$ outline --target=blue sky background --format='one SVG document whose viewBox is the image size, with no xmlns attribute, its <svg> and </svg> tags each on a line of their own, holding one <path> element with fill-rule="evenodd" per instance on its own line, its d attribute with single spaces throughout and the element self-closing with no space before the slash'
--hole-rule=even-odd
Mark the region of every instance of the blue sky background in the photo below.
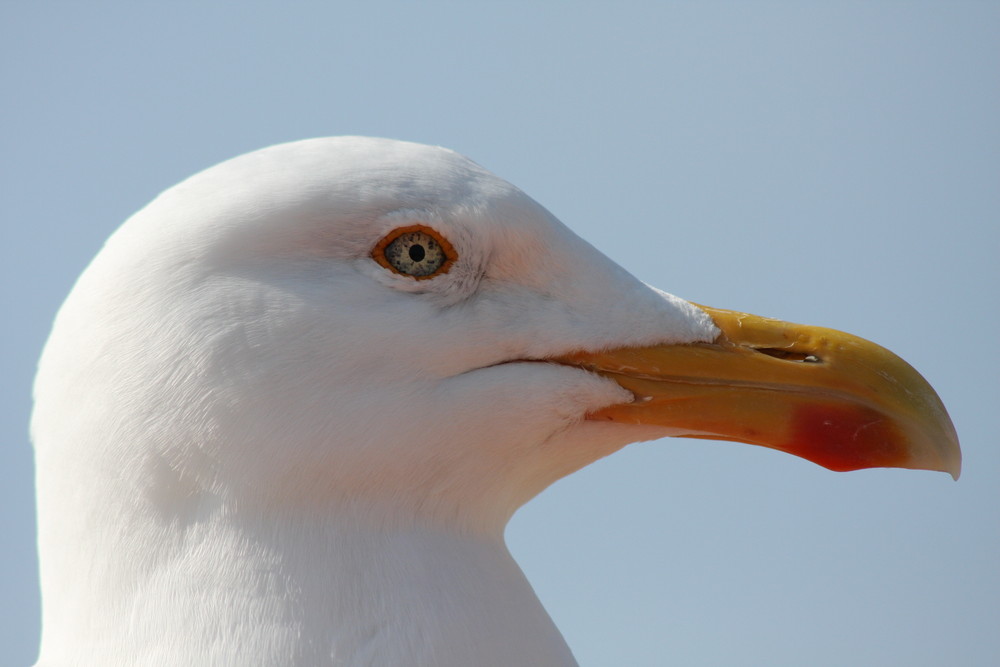
<svg viewBox="0 0 1000 667">
<path fill-rule="evenodd" d="M 997 436 L 1000 201 L 1000 4 L 994 2 L 626 3 L 60 3 L 21 0 L 0 4 L 0 156 L 4 312 L 0 460 L 0 663 L 27 666 L 35 658 L 39 633 L 32 457 L 27 431 L 33 369 L 55 311 L 77 276 L 114 228 L 163 189 L 220 160 L 273 143 L 321 135 L 368 134 L 446 145 L 468 155 L 529 193 L 584 237 L 647 282 L 698 302 L 847 330 L 879 342 L 907 359 L 936 386 L 958 427 L 966 460 L 959 483 L 942 474 L 889 470 L 836 474 L 793 457 L 746 445 L 675 439 L 633 446 L 553 486 L 516 515 L 508 531 L 510 547 L 583 665 L 990 665 L 1000 659 L 1000 452 Z"/>
</svg>

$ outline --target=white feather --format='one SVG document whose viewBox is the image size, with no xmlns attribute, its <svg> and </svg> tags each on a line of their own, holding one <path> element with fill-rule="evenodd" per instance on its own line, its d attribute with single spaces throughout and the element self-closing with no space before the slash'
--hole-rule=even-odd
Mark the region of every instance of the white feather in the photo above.
<svg viewBox="0 0 1000 667">
<path fill-rule="evenodd" d="M 584 422 L 585 412 L 632 398 L 614 383 L 577 369 L 534 361 L 577 349 L 710 340 L 717 333 L 705 314 L 683 301 L 647 287 L 588 245 L 518 189 L 447 149 L 378 139 L 335 137 L 273 147 L 225 162 L 168 190 L 123 225 L 85 272 L 61 310 L 40 364 L 32 429 L 37 453 L 44 630 L 39 665 L 572 665 L 573 657 L 503 544 L 503 529 L 512 512 L 555 480 L 634 441 L 664 435 L 655 429 Z M 371 247 L 392 229 L 417 223 L 432 227 L 452 243 L 460 258 L 448 273 L 421 282 L 394 274 L 371 260 Z"/>
</svg>

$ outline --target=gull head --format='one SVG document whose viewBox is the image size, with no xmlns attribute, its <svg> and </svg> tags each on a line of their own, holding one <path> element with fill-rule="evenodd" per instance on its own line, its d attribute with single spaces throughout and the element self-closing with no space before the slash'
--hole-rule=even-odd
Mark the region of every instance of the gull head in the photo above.
<svg viewBox="0 0 1000 667">
<path fill-rule="evenodd" d="M 196 660 L 228 664 L 568 664 L 572 657 L 503 546 L 502 531 L 514 511 L 556 480 L 632 442 L 674 435 L 732 440 L 783 450 L 835 470 L 890 466 L 959 472 L 960 453 L 953 426 L 937 395 L 913 368 L 883 348 L 848 334 L 697 305 L 645 285 L 580 238 L 520 190 L 451 150 L 383 139 L 345 137 L 303 141 L 267 148 L 215 166 L 164 192 L 116 231 L 79 280 L 60 311 L 40 362 L 31 430 L 36 449 L 45 664 L 91 659 L 96 664 L 190 664 Z"/>
</svg>

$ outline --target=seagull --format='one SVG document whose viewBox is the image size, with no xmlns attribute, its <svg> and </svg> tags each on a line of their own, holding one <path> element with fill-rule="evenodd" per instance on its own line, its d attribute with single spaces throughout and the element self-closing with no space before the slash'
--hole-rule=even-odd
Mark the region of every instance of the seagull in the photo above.
<svg viewBox="0 0 1000 667">
<path fill-rule="evenodd" d="M 934 390 L 913 368 L 883 348 L 848 334 L 694 304 L 644 284 L 585 242 L 520 190 L 454 151 L 387 139 L 338 136 L 267 147 L 212 167 L 165 191 L 117 230 L 79 279 L 59 312 L 39 365 L 31 430 L 36 453 L 43 630 L 38 666 L 93 665 L 436 665 L 574 665 L 574 656 L 505 546 L 503 529 L 514 512 L 553 482 L 633 442 L 676 436 L 730 440 L 779 449 L 841 472 L 875 466 L 960 472 L 960 450 L 954 428 Z"/>
</svg>

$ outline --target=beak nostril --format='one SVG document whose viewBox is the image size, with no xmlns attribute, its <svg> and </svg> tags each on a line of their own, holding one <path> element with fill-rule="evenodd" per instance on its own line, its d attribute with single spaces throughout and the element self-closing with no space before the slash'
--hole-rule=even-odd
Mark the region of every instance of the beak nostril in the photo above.
<svg viewBox="0 0 1000 667">
<path fill-rule="evenodd" d="M 822 361 L 818 356 L 811 354 L 786 349 L 776 348 L 755 348 L 755 351 L 781 360 L 804 363 L 821 363 Z"/>
</svg>

